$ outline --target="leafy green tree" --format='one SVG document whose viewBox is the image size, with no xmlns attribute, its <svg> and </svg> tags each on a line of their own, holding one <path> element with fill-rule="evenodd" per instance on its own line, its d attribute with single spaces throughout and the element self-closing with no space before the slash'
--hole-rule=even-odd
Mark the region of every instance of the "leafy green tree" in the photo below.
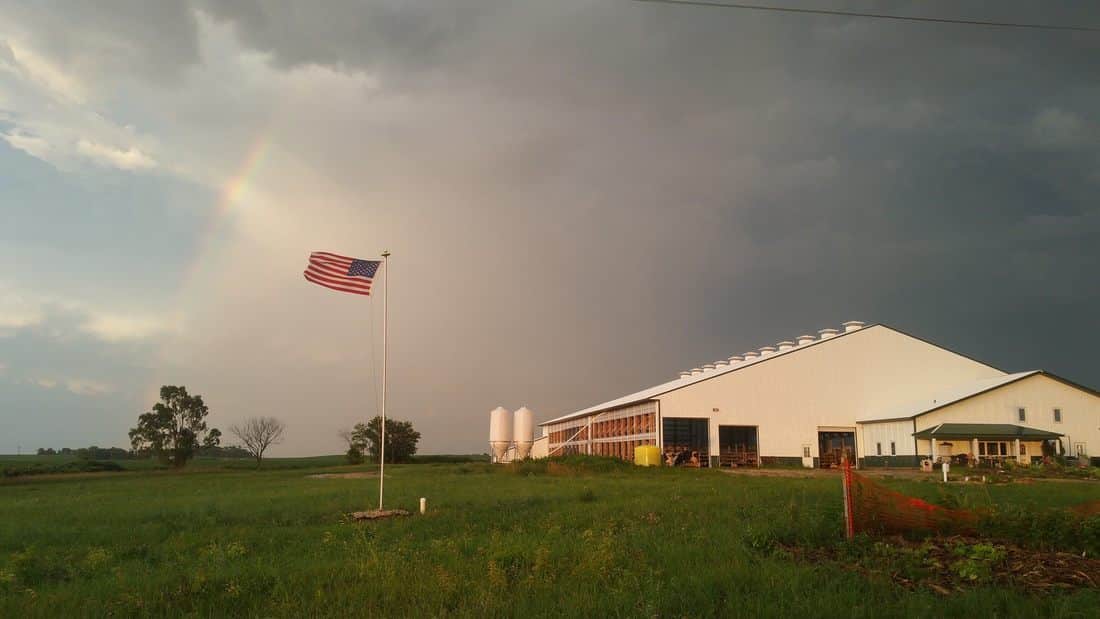
<svg viewBox="0 0 1100 619">
<path fill-rule="evenodd" d="M 148 453 L 158 458 L 162 463 L 178 467 L 184 466 L 194 455 L 197 449 L 215 447 L 220 443 L 221 432 L 215 428 L 208 429 L 205 419 L 210 412 L 200 395 L 191 396 L 183 386 L 166 386 L 160 389 L 161 402 L 154 405 L 153 410 L 139 416 L 138 425 L 130 430 L 129 434 L 134 451 Z"/>
<path fill-rule="evenodd" d="M 387 463 L 407 461 L 417 450 L 417 446 L 421 434 L 413 428 L 411 422 L 387 419 L 385 429 L 385 454 Z M 375 462 L 379 462 L 381 417 L 377 415 L 366 424 L 360 423 L 355 426 L 351 434 L 352 445 L 370 454 L 371 460 Z"/>
</svg>

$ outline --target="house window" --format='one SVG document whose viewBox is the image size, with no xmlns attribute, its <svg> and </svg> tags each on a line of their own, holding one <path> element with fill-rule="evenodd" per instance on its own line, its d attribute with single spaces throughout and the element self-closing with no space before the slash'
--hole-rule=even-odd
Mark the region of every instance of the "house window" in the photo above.
<svg viewBox="0 0 1100 619">
<path fill-rule="evenodd" d="M 1062 423 L 1062 412 L 1058 407 L 1053 410 L 1053 418 L 1054 422 L 1058 423 Z"/>
<path fill-rule="evenodd" d="M 1021 422 L 1025 422 L 1026 420 L 1026 409 L 1024 408 L 1018 408 L 1018 421 Z"/>
<path fill-rule="evenodd" d="M 1020 455 L 1027 455 L 1026 446 L 1026 444 L 1022 443 L 1020 445 Z"/>
<path fill-rule="evenodd" d="M 811 449 L 809 445 L 804 445 L 803 448 L 803 457 L 806 458 L 810 458 L 811 456 Z"/>
<path fill-rule="evenodd" d="M 979 456 L 1008 456 L 1008 442 L 992 441 L 979 442 Z"/>
<path fill-rule="evenodd" d="M 879 443 L 876 443 L 876 455 L 882 456 L 882 449 L 881 442 L 877 442 Z"/>
<path fill-rule="evenodd" d="M 891 455 L 896 455 L 896 445 L 894 441 L 890 441 L 890 451 Z"/>
</svg>

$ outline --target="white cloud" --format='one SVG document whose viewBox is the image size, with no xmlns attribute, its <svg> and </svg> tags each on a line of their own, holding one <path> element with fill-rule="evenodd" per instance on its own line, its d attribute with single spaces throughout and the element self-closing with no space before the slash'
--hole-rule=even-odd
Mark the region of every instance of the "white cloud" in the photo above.
<svg viewBox="0 0 1100 619">
<path fill-rule="evenodd" d="M 4 45 L 7 49 L 7 54 L 0 52 L 0 59 L 26 80 L 33 82 L 50 93 L 55 100 L 83 103 L 86 99 L 86 89 L 77 77 L 64 71 L 56 65 L 29 48 L 8 40 Z"/>
<path fill-rule="evenodd" d="M 16 60 L 11 46 L 4 40 L 0 40 L 0 69 L 15 70 L 16 68 Z"/>
<path fill-rule="evenodd" d="M 86 379 L 66 379 L 65 384 L 66 390 L 77 395 L 84 395 L 93 396 L 111 393 L 114 390 L 112 386 L 102 382 Z"/>
<path fill-rule="evenodd" d="M 21 382 L 34 385 L 44 389 L 51 390 L 60 387 L 73 394 L 87 396 L 97 396 L 111 393 L 115 390 L 112 385 L 99 381 L 81 378 L 57 379 L 45 377 L 27 379 Z"/>
<path fill-rule="evenodd" d="M 143 339 L 178 331 L 179 327 L 178 320 L 169 317 L 141 316 L 103 313 L 95 313 L 81 326 L 81 330 L 103 340 L 112 342 Z"/>
<path fill-rule="evenodd" d="M 38 325 L 43 321 L 43 313 L 40 305 L 18 295 L 7 292 L 0 296 L 0 331 L 10 331 Z"/>
<path fill-rule="evenodd" d="M 1042 146 L 1054 148 L 1066 148 L 1091 143 L 1094 137 L 1092 129 L 1081 117 L 1073 113 L 1057 108 L 1045 108 L 1036 115 L 1032 125 L 1032 130 L 1036 139 Z"/>
<path fill-rule="evenodd" d="M 40 137 L 29 135 L 18 130 L 0 135 L 10 146 L 16 149 L 21 150 L 36 158 L 44 160 L 48 160 L 50 152 L 50 145 L 46 140 Z"/>
<path fill-rule="evenodd" d="M 80 139 L 77 143 L 77 152 L 99 164 L 125 170 L 135 170 L 155 167 L 157 163 L 153 158 L 134 147 L 123 150 L 84 139 Z"/>
</svg>

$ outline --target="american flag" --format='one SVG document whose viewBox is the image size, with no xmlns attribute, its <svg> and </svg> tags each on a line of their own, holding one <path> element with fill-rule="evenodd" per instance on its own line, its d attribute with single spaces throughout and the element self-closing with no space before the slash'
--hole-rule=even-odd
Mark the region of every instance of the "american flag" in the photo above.
<svg viewBox="0 0 1100 619">
<path fill-rule="evenodd" d="M 372 282 L 380 266 L 380 261 L 363 260 L 334 254 L 327 252 L 314 252 L 310 255 L 308 267 L 304 272 L 305 279 L 309 281 L 328 288 L 340 291 L 369 296 Z"/>
</svg>

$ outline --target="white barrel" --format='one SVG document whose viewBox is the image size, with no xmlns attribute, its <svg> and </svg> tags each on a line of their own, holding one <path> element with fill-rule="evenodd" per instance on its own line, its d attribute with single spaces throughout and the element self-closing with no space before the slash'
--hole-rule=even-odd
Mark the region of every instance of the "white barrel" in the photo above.
<svg viewBox="0 0 1100 619">
<path fill-rule="evenodd" d="M 533 412 L 526 407 L 522 407 L 514 412 L 514 438 L 516 446 L 516 452 L 515 459 L 520 460 L 527 458 L 530 452 L 534 439 L 534 425 Z"/>
<path fill-rule="evenodd" d="M 498 407 L 490 412 L 490 445 L 495 459 L 499 461 L 504 455 L 508 449 L 513 439 L 513 416 L 508 410 L 502 407 Z"/>
</svg>

